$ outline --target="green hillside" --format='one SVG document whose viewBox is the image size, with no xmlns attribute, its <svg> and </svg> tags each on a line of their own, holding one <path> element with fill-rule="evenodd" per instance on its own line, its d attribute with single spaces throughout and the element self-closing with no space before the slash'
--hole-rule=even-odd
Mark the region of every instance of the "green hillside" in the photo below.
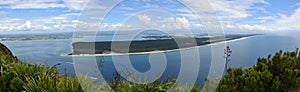
<svg viewBox="0 0 300 92">
<path fill-rule="evenodd" d="M 6 46 L 1 43 L 0 44 L 0 51 L 1 55 L 7 55 L 12 58 L 14 58 L 13 54 L 12 53 Z"/>
<path fill-rule="evenodd" d="M 67 77 L 60 75 L 55 67 L 51 67 L 46 65 L 32 65 L 28 62 L 22 62 L 16 59 L 13 55 L 11 51 L 4 45 L 0 43 L 0 64 L 1 68 L 0 73 L 0 92 L 7 92 L 11 91 L 16 92 L 24 91 L 33 92 L 48 91 L 52 92 L 56 91 L 63 92 L 75 92 L 82 91 L 78 81 L 75 78 Z"/>
</svg>

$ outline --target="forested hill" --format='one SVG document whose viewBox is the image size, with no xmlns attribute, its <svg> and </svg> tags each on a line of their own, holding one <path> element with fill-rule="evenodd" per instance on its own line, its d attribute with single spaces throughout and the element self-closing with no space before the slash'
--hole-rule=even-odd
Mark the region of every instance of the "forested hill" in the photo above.
<svg viewBox="0 0 300 92">
<path fill-rule="evenodd" d="M 90 54 L 101 54 L 122 53 L 132 53 L 147 52 L 158 51 L 173 50 L 183 48 L 187 48 L 215 43 L 219 42 L 233 40 L 252 36 L 261 35 L 259 34 L 229 34 L 224 37 L 219 35 L 210 37 L 204 36 L 204 37 L 184 36 L 147 36 L 143 38 L 157 38 L 155 39 L 134 40 L 132 41 L 110 41 L 90 42 L 76 42 L 72 44 L 73 48 L 73 53 L 69 54 L 71 55 Z M 129 46 L 126 45 L 131 45 Z"/>
</svg>

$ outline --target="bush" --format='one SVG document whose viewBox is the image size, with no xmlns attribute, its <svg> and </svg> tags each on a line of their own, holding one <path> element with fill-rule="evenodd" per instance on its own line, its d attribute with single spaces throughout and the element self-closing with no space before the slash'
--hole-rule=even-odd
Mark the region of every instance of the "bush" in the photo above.
<svg viewBox="0 0 300 92">
<path fill-rule="evenodd" d="M 277 52 L 274 56 L 270 55 L 266 58 L 258 58 L 257 63 L 256 65 L 247 68 L 241 69 L 243 68 L 229 68 L 224 76 L 220 82 L 220 83 L 217 90 L 219 92 L 276 92 L 299 91 L 300 85 L 300 56 L 297 48 L 296 51 L 292 52 L 287 52 L 283 53 L 282 51 Z"/>
<path fill-rule="evenodd" d="M 68 77 L 67 77 L 60 75 L 55 67 L 50 67 L 47 65 L 38 65 L 36 64 L 32 65 L 28 62 L 23 62 L 14 57 L 7 47 L 0 43 L 0 92 L 4 92 L 11 91 L 15 92 L 26 91 L 32 92 L 33 90 L 34 92 L 41 91 L 61 91 L 65 92 L 66 91 L 71 92 L 78 91 L 82 91 L 82 90 L 76 78 Z"/>
</svg>

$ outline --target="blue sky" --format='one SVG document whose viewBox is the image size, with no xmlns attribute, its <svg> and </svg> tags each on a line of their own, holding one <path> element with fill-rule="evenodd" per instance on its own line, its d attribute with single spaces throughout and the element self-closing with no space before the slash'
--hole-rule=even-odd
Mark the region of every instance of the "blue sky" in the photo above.
<svg viewBox="0 0 300 92">
<path fill-rule="evenodd" d="M 13 31 L 17 32 L 24 31 L 72 31 L 79 26 L 84 28 L 85 30 L 99 28 L 102 30 L 138 30 L 148 28 L 155 28 L 165 30 L 181 30 L 185 29 L 202 30 L 206 29 L 201 21 L 186 7 L 187 5 L 180 3 L 187 1 L 191 3 L 202 5 L 200 0 L 179 0 L 180 2 L 173 0 L 125 0 L 113 8 L 105 18 L 95 17 L 96 15 L 105 13 L 103 9 L 109 9 L 105 6 L 110 2 L 107 3 L 102 0 L 97 1 L 91 0 L 95 2 L 90 4 L 88 0 L 0 0 L 0 32 L 6 32 Z M 289 31 L 298 31 L 300 28 L 300 4 L 300 0 L 208 0 L 216 13 L 222 26 L 225 31 L 246 32 L 266 32 Z M 95 21 L 88 22 L 80 18 L 81 12 L 86 10 L 86 14 L 90 14 L 90 19 Z M 103 20 L 102 25 L 99 26 L 101 20 Z"/>
</svg>

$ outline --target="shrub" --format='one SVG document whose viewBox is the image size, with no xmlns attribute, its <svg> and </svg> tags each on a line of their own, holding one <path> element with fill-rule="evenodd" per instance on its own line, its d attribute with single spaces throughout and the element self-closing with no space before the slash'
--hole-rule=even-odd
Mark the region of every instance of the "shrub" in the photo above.
<svg viewBox="0 0 300 92">
<path fill-rule="evenodd" d="M 243 68 L 230 68 L 226 71 L 228 71 L 221 80 L 217 90 L 219 92 L 283 92 L 299 90 L 300 84 L 300 56 L 297 48 L 296 51 L 292 52 L 287 52 L 283 53 L 282 51 L 277 52 L 274 56 L 270 55 L 266 58 L 258 58 L 257 60 L 257 64 L 253 66 L 247 68 L 241 69 Z"/>
</svg>

